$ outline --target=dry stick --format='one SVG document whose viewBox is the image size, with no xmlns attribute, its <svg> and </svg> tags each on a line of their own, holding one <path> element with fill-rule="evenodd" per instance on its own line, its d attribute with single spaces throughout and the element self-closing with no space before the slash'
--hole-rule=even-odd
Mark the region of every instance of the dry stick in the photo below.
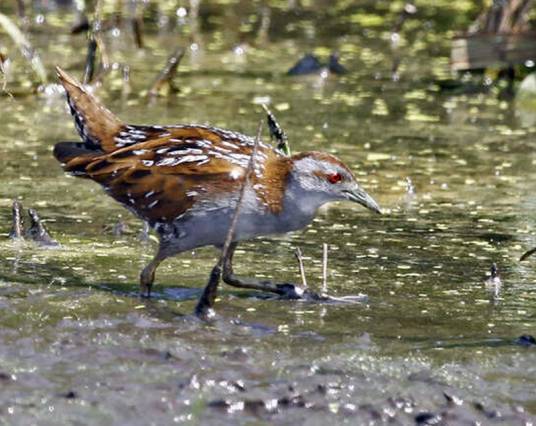
<svg viewBox="0 0 536 426">
<path fill-rule="evenodd" d="M 227 233 L 226 239 L 223 246 L 220 258 L 212 270 L 207 284 L 197 304 L 194 312 L 196 316 L 202 319 L 210 319 L 214 314 L 213 308 L 216 296 L 218 284 L 221 276 L 221 271 L 223 263 L 227 256 L 233 238 L 244 196 L 247 186 L 254 171 L 256 157 L 262 129 L 262 119 L 258 127 L 257 134 L 255 139 L 252 153 L 249 160 L 243 184 L 237 202 L 232 220 Z"/>
<path fill-rule="evenodd" d="M 268 36 L 271 22 L 271 8 L 268 6 L 264 6 L 261 11 L 261 17 L 259 29 L 257 35 L 257 44 L 266 44 L 268 40 Z"/>
<path fill-rule="evenodd" d="M 27 19 L 25 6 L 23 0 L 17 0 L 17 9 L 18 15 L 21 20 L 25 20 Z"/>
<path fill-rule="evenodd" d="M 327 295 L 327 273 L 328 251 L 328 245 L 325 243 L 323 243 L 323 253 L 322 274 L 322 290 L 321 294 L 323 295 Z"/>
<path fill-rule="evenodd" d="M 522 261 L 524 260 L 536 252 L 536 248 L 532 248 L 526 252 L 520 257 L 520 261 Z"/>
<path fill-rule="evenodd" d="M 0 74 L 2 74 L 2 79 L 1 90 L 5 92 L 6 90 L 7 84 L 7 80 L 6 71 L 4 67 L 4 62 L 8 59 L 5 55 L 0 52 Z"/>
<path fill-rule="evenodd" d="M 102 35 L 105 30 L 105 24 L 102 18 L 102 0 L 97 0 L 94 13 L 93 20 L 89 33 L 88 50 L 84 78 L 84 83 L 89 83 L 93 81 L 102 81 L 105 74 L 109 71 L 110 65 L 109 57 Z M 97 49 L 100 54 L 100 61 L 101 69 L 95 78 L 93 75 L 94 73 L 96 54 Z"/>
<path fill-rule="evenodd" d="M 19 22 L 21 26 L 22 29 L 26 32 L 27 32 L 30 24 L 30 19 L 27 14 L 26 11 L 26 7 L 24 3 L 24 0 L 17 0 L 17 13 L 19 18 Z"/>
<path fill-rule="evenodd" d="M 1 13 L 0 14 L 0 28 L 4 29 L 6 33 L 10 36 L 32 68 L 38 79 L 40 84 L 45 84 L 47 80 L 46 72 L 43 64 L 39 56 L 28 40 L 14 22 L 7 16 Z"/>
<path fill-rule="evenodd" d="M 178 90 L 172 85 L 172 80 L 176 72 L 178 66 L 181 60 L 185 53 L 185 51 L 181 46 L 170 56 L 166 62 L 165 66 L 159 74 L 148 93 L 148 96 L 153 97 L 157 95 L 162 87 L 166 84 L 168 84 L 171 90 Z"/>
<path fill-rule="evenodd" d="M 122 68 L 122 97 L 125 98 L 131 93 L 130 76 L 130 68 L 129 66 L 125 64 Z"/>
<path fill-rule="evenodd" d="M 13 221 L 12 228 L 9 234 L 9 238 L 14 239 L 22 239 L 24 231 L 23 230 L 23 223 L 21 211 L 22 211 L 22 206 L 20 202 L 14 200 L 12 206 L 12 213 Z"/>
<path fill-rule="evenodd" d="M 201 0 L 190 0 L 189 15 L 189 19 L 191 39 L 192 43 L 200 44 L 201 40 L 201 35 L 199 19 L 199 11 Z"/>
<path fill-rule="evenodd" d="M 296 247 L 295 251 L 295 255 L 298 261 L 299 267 L 302 283 L 304 288 L 308 288 L 307 284 L 304 267 L 303 262 L 302 253 L 299 247 Z"/>
<path fill-rule="evenodd" d="M 142 16 L 136 16 L 131 19 L 132 32 L 133 31 L 135 41 L 137 48 L 141 49 L 144 47 L 143 34 L 143 21 L 141 17 Z"/>
<path fill-rule="evenodd" d="M 88 46 L 83 81 L 84 84 L 88 84 L 92 82 L 94 76 L 95 68 L 95 64 L 97 47 L 97 43 L 94 33 L 90 33 L 88 40 Z"/>
<path fill-rule="evenodd" d="M 44 246 L 57 246 L 60 244 L 51 237 L 48 231 L 45 226 L 42 222 L 36 210 L 32 208 L 28 208 L 28 214 L 30 218 L 31 225 L 26 234 L 27 238 L 28 237 L 37 243 Z"/>
<path fill-rule="evenodd" d="M 144 47 L 143 34 L 143 17 L 142 19 L 143 11 L 143 2 L 142 4 L 141 13 L 139 13 L 139 2 L 136 0 L 131 0 L 129 5 L 130 7 L 130 23 L 135 43 L 137 48 L 141 49 Z"/>
<path fill-rule="evenodd" d="M 398 81 L 399 77 L 398 71 L 401 61 L 399 46 L 399 34 L 404 24 L 408 18 L 416 13 L 417 9 L 413 3 L 413 1 L 410 1 L 405 4 L 403 9 L 399 15 L 397 20 L 394 25 L 391 31 L 391 49 L 393 56 L 393 61 L 391 69 L 391 77 L 393 81 Z"/>
</svg>

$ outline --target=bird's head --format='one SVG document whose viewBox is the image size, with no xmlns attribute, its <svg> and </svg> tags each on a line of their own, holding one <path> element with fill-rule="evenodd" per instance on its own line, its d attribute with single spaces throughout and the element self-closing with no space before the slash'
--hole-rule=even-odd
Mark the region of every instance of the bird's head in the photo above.
<svg viewBox="0 0 536 426">
<path fill-rule="evenodd" d="M 318 152 L 306 152 L 292 156 L 292 166 L 290 172 L 292 178 L 301 189 L 305 191 L 311 200 L 318 204 L 318 207 L 327 202 L 341 200 L 346 200 L 355 202 L 377 213 L 381 213 L 381 209 L 375 200 L 360 187 L 351 171 L 344 163 L 334 156 L 326 153 Z"/>
</svg>

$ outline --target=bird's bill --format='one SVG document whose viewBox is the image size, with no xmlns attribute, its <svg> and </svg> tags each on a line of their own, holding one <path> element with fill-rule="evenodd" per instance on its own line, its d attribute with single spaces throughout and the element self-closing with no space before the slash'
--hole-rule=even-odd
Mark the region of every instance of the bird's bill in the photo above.
<svg viewBox="0 0 536 426">
<path fill-rule="evenodd" d="M 381 209 L 375 200 L 366 192 L 362 188 L 357 188 L 350 191 L 345 191 L 345 195 L 349 201 L 355 202 L 379 214 L 383 214 L 382 213 Z"/>
</svg>

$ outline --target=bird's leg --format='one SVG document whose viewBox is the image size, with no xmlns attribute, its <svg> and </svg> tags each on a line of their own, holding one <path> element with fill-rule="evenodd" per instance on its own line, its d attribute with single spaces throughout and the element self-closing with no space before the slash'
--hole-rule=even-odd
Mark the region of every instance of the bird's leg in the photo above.
<svg viewBox="0 0 536 426">
<path fill-rule="evenodd" d="M 262 281 L 250 278 L 244 278 L 238 277 L 233 273 L 232 261 L 234 253 L 238 244 L 237 242 L 233 242 L 229 247 L 226 256 L 223 260 L 223 273 L 222 278 L 225 283 L 238 288 L 243 288 L 275 293 L 285 298 L 294 299 L 300 299 L 306 297 L 305 293 L 310 293 L 296 285 L 288 283 L 274 283 L 270 281 Z"/>
<path fill-rule="evenodd" d="M 162 254 L 160 247 L 152 260 L 146 266 L 142 271 L 140 275 L 140 296 L 150 298 L 152 285 L 154 281 L 155 276 L 155 272 L 160 263 L 167 257 Z"/>
</svg>

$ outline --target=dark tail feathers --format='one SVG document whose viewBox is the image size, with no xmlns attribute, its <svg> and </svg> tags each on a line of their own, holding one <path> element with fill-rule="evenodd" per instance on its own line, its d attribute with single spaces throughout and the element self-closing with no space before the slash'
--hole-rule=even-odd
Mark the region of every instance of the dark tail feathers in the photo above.
<svg viewBox="0 0 536 426">
<path fill-rule="evenodd" d="M 98 156 L 103 154 L 102 150 L 97 150 L 87 147 L 83 142 L 59 142 L 54 146 L 53 155 L 63 166 L 65 171 L 71 172 L 76 175 L 85 175 L 86 171 L 86 166 Z"/>
<path fill-rule="evenodd" d="M 73 116 L 78 133 L 84 142 L 88 147 L 106 152 L 111 152 L 117 149 L 115 138 L 123 128 L 124 124 L 112 112 L 107 109 L 75 79 L 60 68 L 56 68 L 59 79 L 65 90 L 71 113 Z"/>
</svg>

